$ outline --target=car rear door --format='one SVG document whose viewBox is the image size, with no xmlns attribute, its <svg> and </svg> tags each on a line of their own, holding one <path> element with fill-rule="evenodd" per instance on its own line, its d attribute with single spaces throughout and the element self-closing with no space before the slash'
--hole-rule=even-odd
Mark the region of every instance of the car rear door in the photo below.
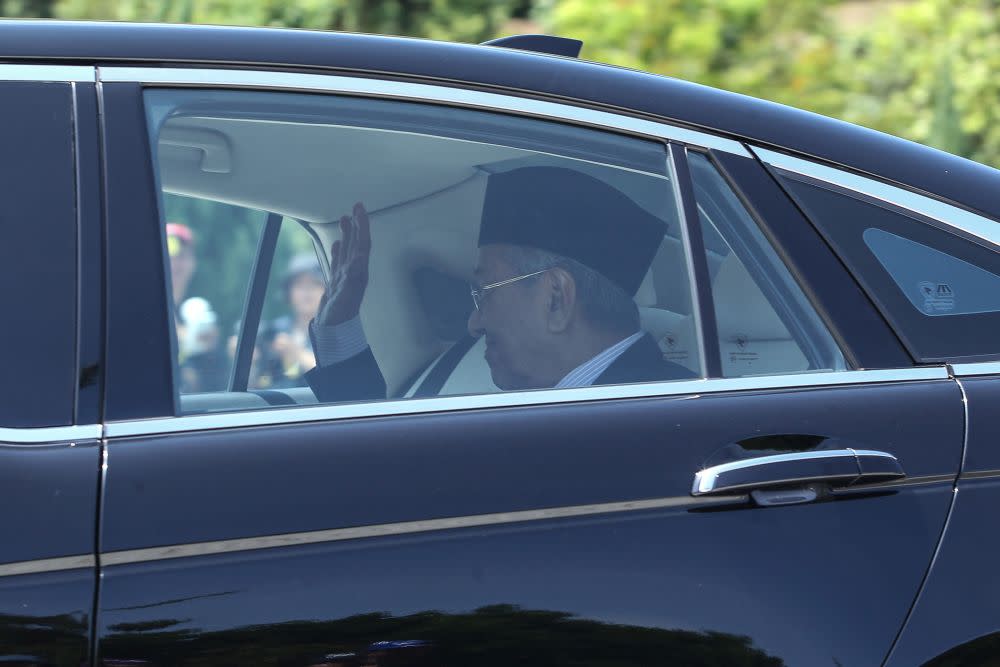
<svg viewBox="0 0 1000 667">
<path fill-rule="evenodd" d="M 499 95 L 384 81 L 243 71 L 184 70 L 102 70 L 108 164 L 109 302 L 108 457 L 100 540 L 99 657 L 107 664 L 138 660 L 153 664 L 760 664 L 876 664 L 886 656 L 915 598 L 944 526 L 961 457 L 964 421 L 961 392 L 943 364 L 916 367 L 878 311 L 767 171 L 737 142 L 634 119 Z M 229 88 L 351 95 L 353 100 L 418 99 L 429 114 L 466 107 L 555 119 L 578 132 L 582 123 L 658 146 L 669 168 L 664 187 L 676 196 L 689 266 L 700 363 L 708 379 L 545 390 L 183 414 L 175 389 L 165 241 L 156 170 L 149 146 L 134 141 L 147 133 L 142 91 L 168 86 L 210 96 Z M 772 275 L 751 298 L 774 307 L 774 318 L 733 321 L 750 276 Z M 202 117 L 218 112 L 219 96 L 200 100 Z M 661 332 L 663 355 L 673 355 L 674 332 Z M 236 134 L 205 140 L 197 146 L 221 147 Z M 799 308 L 813 315 L 788 320 Z"/>
<path fill-rule="evenodd" d="M 0 663 L 75 667 L 89 662 L 95 588 L 95 527 L 101 457 L 98 376 L 101 352 L 97 332 L 86 329 L 101 324 L 84 313 L 99 315 L 100 254 L 82 258 L 80 251 L 91 248 L 100 218 L 92 216 L 99 201 L 99 189 L 88 190 L 97 174 L 96 101 L 93 68 L 0 64 L 0 193 L 0 306 L 5 318 L 0 356 L 5 373 L 0 403 L 0 582 Z"/>
</svg>

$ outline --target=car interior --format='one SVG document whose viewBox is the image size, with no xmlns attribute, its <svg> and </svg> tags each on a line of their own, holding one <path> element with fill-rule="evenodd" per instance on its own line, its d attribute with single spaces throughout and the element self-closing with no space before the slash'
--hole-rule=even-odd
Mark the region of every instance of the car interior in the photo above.
<svg viewBox="0 0 1000 667">
<path fill-rule="evenodd" d="M 452 347 L 462 345 L 465 353 L 449 355 L 448 368 L 436 371 L 436 395 L 498 393 L 483 355 L 483 341 L 469 341 L 465 323 L 473 305 L 469 294 L 485 188 L 489 175 L 524 166 L 557 165 L 577 169 L 611 184 L 666 223 L 666 234 L 635 297 L 642 328 L 656 339 L 665 358 L 703 376 L 682 228 L 663 146 L 649 142 L 605 137 L 605 133 L 482 112 L 448 111 L 417 104 L 341 99 L 332 113 L 324 97 L 265 93 L 152 91 L 146 95 L 162 192 L 238 205 L 296 219 L 308 230 L 325 271 L 329 270 L 326 250 L 340 235 L 338 220 L 360 200 L 370 213 L 372 243 L 369 283 L 360 315 L 365 333 L 387 383 L 389 398 L 413 397 Z M 724 376 L 799 372 L 836 366 L 827 351 L 811 349 L 803 342 L 811 337 L 795 298 L 747 243 L 725 236 L 727 207 L 740 206 L 699 187 L 699 211 L 717 315 L 718 335 Z M 308 386 L 265 392 L 230 386 L 229 391 L 177 396 L 182 414 L 316 403 Z M 452 119 L 437 116 L 457 112 Z"/>
</svg>

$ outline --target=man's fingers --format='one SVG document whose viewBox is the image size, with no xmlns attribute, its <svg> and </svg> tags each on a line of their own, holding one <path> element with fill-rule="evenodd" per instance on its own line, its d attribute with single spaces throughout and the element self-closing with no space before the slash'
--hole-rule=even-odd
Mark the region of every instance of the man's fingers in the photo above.
<svg viewBox="0 0 1000 667">
<path fill-rule="evenodd" d="M 353 211 L 354 218 L 357 222 L 357 240 L 358 252 L 367 255 L 370 251 L 371 244 L 370 229 L 370 221 L 366 210 L 361 202 L 357 202 L 354 206 Z"/>
<path fill-rule="evenodd" d="M 330 264 L 331 272 L 335 272 L 338 267 L 342 264 L 341 252 L 342 244 L 340 240 L 332 242 L 330 256 Z"/>
<path fill-rule="evenodd" d="M 348 250 L 348 245 L 350 233 L 350 220 L 348 216 L 342 216 L 339 221 L 340 233 L 339 246 L 338 244 L 339 252 L 337 259 L 337 265 L 341 265 L 345 261 Z"/>
<path fill-rule="evenodd" d="M 349 261 L 353 253 L 355 233 L 355 226 L 352 217 L 346 215 L 341 218 L 342 246 L 343 250 L 342 255 L 342 261 Z"/>
</svg>

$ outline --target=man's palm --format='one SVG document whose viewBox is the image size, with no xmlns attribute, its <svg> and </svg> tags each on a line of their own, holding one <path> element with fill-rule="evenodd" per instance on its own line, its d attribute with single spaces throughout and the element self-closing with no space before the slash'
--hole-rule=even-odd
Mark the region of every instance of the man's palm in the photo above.
<svg viewBox="0 0 1000 667">
<path fill-rule="evenodd" d="M 354 205 L 353 216 L 344 216 L 340 219 L 341 239 L 332 244 L 330 252 L 330 281 L 319 306 L 318 323 L 323 326 L 332 326 L 346 322 L 358 316 L 368 281 L 368 273 L 371 244 L 369 217 L 364 207 L 360 202 Z"/>
</svg>

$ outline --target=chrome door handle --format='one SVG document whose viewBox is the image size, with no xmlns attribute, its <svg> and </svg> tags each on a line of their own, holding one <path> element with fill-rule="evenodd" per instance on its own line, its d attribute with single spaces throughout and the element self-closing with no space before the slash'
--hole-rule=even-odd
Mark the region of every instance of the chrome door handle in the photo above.
<svg viewBox="0 0 1000 667">
<path fill-rule="evenodd" d="M 729 493 L 798 485 L 817 482 L 834 486 L 846 486 L 861 482 L 887 481 L 904 478 L 905 474 L 896 457 L 888 453 L 869 450 L 839 449 L 789 453 L 738 460 L 710 467 L 696 473 L 691 494 L 695 496 Z"/>
</svg>

